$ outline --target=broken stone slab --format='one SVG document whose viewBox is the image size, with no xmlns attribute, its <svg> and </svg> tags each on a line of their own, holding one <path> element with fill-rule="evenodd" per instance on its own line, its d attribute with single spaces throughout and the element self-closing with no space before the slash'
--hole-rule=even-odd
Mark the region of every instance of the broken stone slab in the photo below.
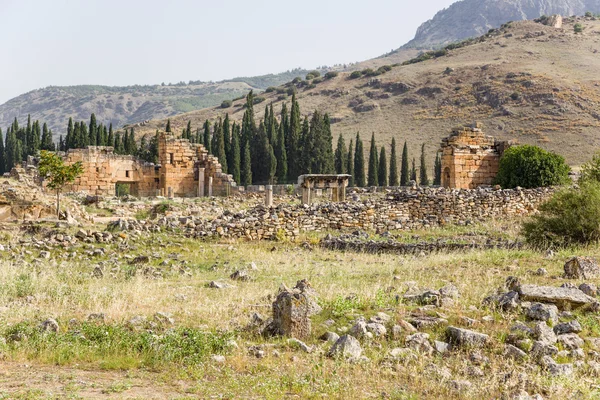
<svg viewBox="0 0 600 400">
<path fill-rule="evenodd" d="M 294 289 L 289 290 L 285 288 L 280 291 L 272 306 L 273 314 L 273 320 L 266 328 L 264 333 L 270 335 L 276 335 L 287 336 L 297 338 L 306 338 L 310 336 L 311 332 L 311 321 L 310 317 L 321 312 L 321 308 L 316 302 L 314 297 L 314 292 L 307 281 L 299 281 Z"/>
<path fill-rule="evenodd" d="M 449 326 L 447 330 L 447 334 L 450 340 L 450 342 L 458 346 L 465 347 L 483 347 L 489 342 L 490 338 L 488 335 L 473 331 L 461 328 Z"/>
<path fill-rule="evenodd" d="M 246 270 L 238 270 L 236 271 L 230 275 L 230 279 L 238 281 L 246 282 L 251 280 L 251 277 Z"/>
<path fill-rule="evenodd" d="M 559 335 L 571 333 L 579 333 L 582 331 L 582 327 L 580 323 L 576 320 L 573 320 L 566 323 L 561 323 L 555 326 L 554 329 L 555 334 Z"/>
<path fill-rule="evenodd" d="M 557 337 L 552 328 L 548 326 L 546 322 L 539 321 L 541 322 L 536 323 L 534 327 L 534 335 L 538 341 L 540 341 L 544 343 L 554 345 L 557 341 Z"/>
<path fill-rule="evenodd" d="M 234 286 L 223 282 L 215 281 L 211 281 L 208 285 L 209 288 L 218 289 L 225 289 L 234 287 Z"/>
<path fill-rule="evenodd" d="M 293 346 L 295 346 L 299 348 L 303 351 L 307 353 L 311 353 L 313 349 L 311 346 L 309 346 L 305 343 L 295 338 L 290 338 L 289 340 L 288 338 L 288 343 Z"/>
<path fill-rule="evenodd" d="M 553 304 L 533 303 L 530 307 L 525 310 L 525 314 L 529 319 L 539 321 L 550 321 L 555 324 L 558 320 L 558 308 Z"/>
<path fill-rule="evenodd" d="M 584 340 L 580 338 L 577 334 L 573 333 L 569 333 L 567 334 L 563 334 L 558 336 L 558 342 L 562 344 L 562 347 L 568 350 L 578 350 L 584 346 Z"/>
<path fill-rule="evenodd" d="M 560 309 L 568 306 L 575 307 L 590 305 L 596 302 L 597 300 L 587 295 L 577 288 L 568 288 L 544 286 L 540 286 L 529 284 L 521 284 L 518 290 L 521 300 L 556 304 Z"/>
<path fill-rule="evenodd" d="M 600 267 L 594 258 L 588 257 L 574 257 L 567 261 L 564 266 L 565 278 L 572 279 L 592 279 L 600 277 Z"/>
<path fill-rule="evenodd" d="M 350 335 L 344 335 L 337 340 L 328 353 L 329 356 L 334 358 L 339 357 L 349 359 L 359 359 L 362 354 L 362 349 L 360 344 L 357 339 Z"/>
<path fill-rule="evenodd" d="M 405 342 L 407 347 L 421 353 L 429 355 L 434 353 L 434 349 L 429 342 L 429 334 L 420 332 L 412 335 L 407 336 Z"/>
<path fill-rule="evenodd" d="M 540 363 L 549 373 L 552 376 L 558 377 L 559 376 L 568 376 L 572 375 L 574 371 L 573 364 L 559 364 L 555 361 L 549 356 L 545 356 L 541 359 Z"/>
<path fill-rule="evenodd" d="M 505 348 L 505 355 L 514 359 L 520 361 L 524 360 L 527 356 L 527 353 L 515 346 L 508 344 L 507 344 Z"/>
</svg>

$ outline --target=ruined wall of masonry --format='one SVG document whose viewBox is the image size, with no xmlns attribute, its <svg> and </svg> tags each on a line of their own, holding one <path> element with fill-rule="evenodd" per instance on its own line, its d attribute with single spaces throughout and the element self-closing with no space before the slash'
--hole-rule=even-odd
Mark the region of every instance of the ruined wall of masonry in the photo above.
<svg viewBox="0 0 600 400">
<path fill-rule="evenodd" d="M 209 154 L 203 145 L 190 143 L 188 139 L 180 139 L 168 134 L 160 134 L 159 141 L 160 185 L 161 192 L 168 196 L 170 190 L 175 197 L 200 197 L 210 195 L 221 196 L 226 195 L 236 189 L 236 184 L 231 175 L 223 174 L 221 165 L 216 157 Z M 209 192 L 211 185 L 213 193 Z M 201 177 L 201 170 L 205 171 Z M 212 185 L 210 184 L 212 177 Z"/>
<path fill-rule="evenodd" d="M 510 142 L 497 142 L 493 137 L 485 135 L 477 125 L 476 127 L 464 127 L 455 129 L 451 135 L 443 140 L 441 149 L 442 153 L 441 159 L 442 167 L 442 186 L 449 188 L 473 189 L 481 186 L 492 185 L 499 169 L 499 162 L 504 150 L 510 146 Z"/>
<path fill-rule="evenodd" d="M 159 137 L 159 165 L 148 163 L 133 156 L 115 155 L 113 147 L 91 146 L 84 149 L 71 149 L 64 156 L 65 164 L 81 162 L 83 167 L 83 173 L 73 184 L 68 186 L 66 190 L 76 192 L 85 192 L 92 195 L 110 196 L 115 195 L 115 185 L 121 183 L 130 185 L 130 194 L 139 197 L 153 197 L 158 195 L 180 197 L 192 197 L 213 195 L 217 196 L 226 195 L 237 189 L 232 177 L 224 173 L 217 158 L 209 154 L 201 144 L 193 144 L 184 139 L 175 139 L 173 135 L 163 133 Z"/>
<path fill-rule="evenodd" d="M 65 164 L 72 164 L 80 161 L 83 167 L 83 174 L 72 184 L 67 187 L 67 191 L 84 192 L 94 195 L 114 195 L 116 183 L 130 184 L 130 193 L 135 196 L 144 197 L 156 196 L 158 187 L 158 174 L 157 167 L 153 164 L 144 162 L 132 156 L 116 155 L 112 147 L 98 146 L 90 146 L 85 149 L 70 149 L 65 156 Z"/>
</svg>

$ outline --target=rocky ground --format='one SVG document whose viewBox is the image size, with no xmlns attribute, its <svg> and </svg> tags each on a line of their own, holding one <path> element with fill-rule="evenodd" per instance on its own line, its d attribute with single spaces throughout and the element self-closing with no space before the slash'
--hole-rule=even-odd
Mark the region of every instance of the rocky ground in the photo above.
<svg viewBox="0 0 600 400">
<path fill-rule="evenodd" d="M 592 257 L 600 257 L 597 247 L 539 253 L 524 246 L 518 234 L 519 218 L 467 225 L 404 231 L 317 232 L 259 241 L 221 237 L 196 238 L 186 233 L 185 223 L 161 225 L 160 220 L 181 222 L 179 218 L 208 218 L 216 213 L 247 211 L 262 201 L 260 196 L 187 202 L 144 202 L 121 199 L 92 199 L 76 196 L 68 201 L 85 211 L 85 217 L 70 221 L 5 222 L 0 250 L 0 398 L 373 398 L 410 399 L 414 398 L 511 399 L 595 398 L 600 395 L 600 328 L 598 288 L 600 269 Z M 135 228 L 118 230 L 112 221 L 126 221 Z M 142 220 L 161 229 L 136 229 Z M 293 198 L 279 198 L 279 202 L 292 202 Z M 90 223 L 96 217 L 105 222 Z"/>
</svg>

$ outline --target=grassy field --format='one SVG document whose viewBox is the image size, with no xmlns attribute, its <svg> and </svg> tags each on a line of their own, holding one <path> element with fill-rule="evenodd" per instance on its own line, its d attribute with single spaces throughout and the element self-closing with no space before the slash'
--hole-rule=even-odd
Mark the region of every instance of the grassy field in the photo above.
<svg viewBox="0 0 600 400">
<path fill-rule="evenodd" d="M 520 315 L 502 314 L 482 306 L 482 300 L 501 286 L 508 275 L 518 276 L 525 282 L 560 285 L 563 261 L 576 254 L 600 256 L 598 248 L 564 250 L 550 259 L 537 252 L 496 250 L 414 256 L 385 255 L 336 252 L 320 249 L 317 235 L 306 236 L 295 242 L 201 242 L 162 233 L 129 239 L 127 244 L 86 244 L 69 249 L 51 248 L 51 259 L 36 259 L 40 251 L 29 235 L 14 234 L 5 241 L 13 243 L 11 250 L 0 254 L 0 355 L 0 398 L 275 398 L 382 398 L 399 399 L 442 398 L 499 398 L 520 388 L 552 398 L 562 398 L 576 392 L 584 399 L 600 395 L 594 379 L 581 371 L 572 377 L 551 379 L 533 363 L 517 363 L 503 356 L 503 345 L 510 326 Z M 384 311 L 396 323 L 419 308 L 396 298 L 411 287 L 438 289 L 449 283 L 456 285 L 462 294 L 454 306 L 425 312 L 446 318 L 451 325 L 466 327 L 466 317 L 477 321 L 471 329 L 490 334 L 493 344 L 482 351 L 489 360 L 474 373 L 469 351 L 458 351 L 432 356 L 414 355 L 394 361 L 388 356 L 390 348 L 403 347 L 404 338 L 382 338 L 362 343 L 368 363 L 351 363 L 326 357 L 330 345 L 318 339 L 327 329 L 343 333 L 358 316 L 370 317 Z M 315 350 L 307 354 L 282 338 L 264 338 L 249 326 L 254 312 L 269 318 L 273 299 L 281 283 L 291 286 L 304 277 L 316 288 L 323 311 L 313 318 L 313 336 L 305 342 Z M 516 237 L 518 221 L 502 221 L 478 226 L 396 234 L 405 238 L 447 238 L 471 233 L 493 237 Z M 596 315 L 582 315 L 583 337 L 600 335 L 600 326 Z M 252 277 L 250 282 L 233 282 L 228 275 L 239 269 L 247 269 Z M 50 317 L 59 323 L 58 333 L 40 330 L 40 323 Z M 235 286 L 227 289 L 210 289 L 207 284 L 217 279 Z M 423 329 L 434 339 L 444 339 L 444 328 Z M 137 255 L 150 255 L 150 263 L 139 266 L 130 263 Z M 456 389 L 456 380 L 472 382 L 468 389 Z M 257 359 L 251 346 L 259 346 L 266 356 Z M 537 276 L 531 273 L 541 267 L 548 269 L 547 276 Z M 90 256 L 96 248 L 104 248 L 105 255 Z M 324 324 L 328 319 L 336 322 L 329 328 Z M 99 265 L 104 274 L 93 273 Z M 248 269 L 253 261 L 257 269 Z"/>
</svg>

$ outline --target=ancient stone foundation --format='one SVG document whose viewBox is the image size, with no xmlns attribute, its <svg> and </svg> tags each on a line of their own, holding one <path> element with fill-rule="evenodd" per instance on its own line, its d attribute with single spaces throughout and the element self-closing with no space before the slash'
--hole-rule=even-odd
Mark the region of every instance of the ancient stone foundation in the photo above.
<svg viewBox="0 0 600 400">
<path fill-rule="evenodd" d="M 83 166 L 83 174 L 67 189 L 76 192 L 84 192 L 94 195 L 109 196 L 115 194 L 115 186 L 120 183 L 129 185 L 131 194 L 138 197 L 152 197 L 156 196 L 175 197 L 199 197 L 217 195 L 226 195 L 236 190 L 236 184 L 231 176 L 223 173 L 217 158 L 208 154 L 203 145 L 190 143 L 187 139 L 176 139 L 173 135 L 162 133 L 159 137 L 159 165 L 148 163 L 133 156 L 115 155 L 113 147 L 90 146 L 85 149 L 73 149 L 68 151 L 64 157 L 67 164 L 81 162 Z"/>
<path fill-rule="evenodd" d="M 498 142 L 493 137 L 485 135 L 477 124 L 473 127 L 464 127 L 455 129 L 451 135 L 443 140 L 441 149 L 442 155 L 442 186 L 449 188 L 473 189 L 481 186 L 492 185 L 499 169 L 499 162 L 503 152 L 512 144 L 508 142 Z"/>
</svg>

